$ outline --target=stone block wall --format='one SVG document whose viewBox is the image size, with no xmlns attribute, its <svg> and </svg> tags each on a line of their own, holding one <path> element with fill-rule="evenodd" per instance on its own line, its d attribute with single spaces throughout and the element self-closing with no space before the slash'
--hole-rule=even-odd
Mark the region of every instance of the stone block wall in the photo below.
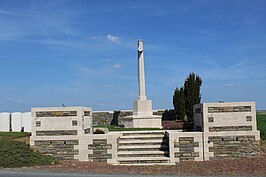
<svg viewBox="0 0 266 177">
<path fill-rule="evenodd" d="M 194 128 L 199 131 L 208 132 L 213 132 L 234 131 L 257 131 L 256 118 L 256 107 L 255 102 L 224 102 L 222 103 L 205 103 L 194 105 Z"/>
<path fill-rule="evenodd" d="M 32 135 L 35 136 L 54 136 L 75 135 L 81 135 L 85 133 L 85 131 L 88 132 L 92 132 L 92 109 L 87 107 L 54 107 L 49 108 L 33 108 L 32 111 Z"/>
<path fill-rule="evenodd" d="M 175 153 L 175 158 L 179 158 L 179 161 L 195 161 L 195 157 L 199 157 L 199 152 L 195 152 L 195 147 L 199 147 L 199 142 L 195 142 L 194 139 L 194 137 L 179 137 L 179 139 L 178 141 L 174 143 L 174 148 L 177 149 Z"/>
<path fill-rule="evenodd" d="M 89 150 L 93 149 L 93 154 L 88 154 L 88 158 L 94 160 L 92 161 L 103 162 L 107 162 L 107 159 L 112 159 L 112 154 L 108 153 L 107 151 L 108 149 L 112 149 L 112 144 L 107 144 L 107 139 L 93 139 L 93 144 L 89 144 L 88 147 Z"/>
<path fill-rule="evenodd" d="M 79 152 L 79 150 L 74 148 L 74 145 L 78 145 L 80 141 L 76 140 L 38 140 L 36 141 L 35 142 L 35 147 L 42 153 L 46 155 L 50 155 L 60 160 L 72 160 L 74 159 L 74 155 L 77 155 Z"/>
<path fill-rule="evenodd" d="M 205 160 L 231 159 L 234 158 L 251 157 L 255 157 L 260 155 L 260 150 L 259 145 L 260 135 L 259 131 L 229 131 L 227 132 L 204 132 L 204 154 Z"/>
<path fill-rule="evenodd" d="M 221 126 L 219 127 L 209 127 L 209 132 L 214 132 L 229 131 L 252 131 L 252 126 Z"/>
<path fill-rule="evenodd" d="M 95 111 L 92 113 L 93 117 L 93 125 L 124 125 L 124 117 L 133 115 L 133 110 L 121 110 L 119 111 Z M 163 115 L 164 111 L 165 110 L 153 110 L 153 114 L 156 115 Z"/>
<path fill-rule="evenodd" d="M 202 132 L 185 132 L 170 130 L 172 131 L 167 131 L 167 135 L 169 138 L 169 148 L 170 162 L 192 161 L 203 161 L 203 145 Z"/>
<path fill-rule="evenodd" d="M 208 142 L 213 144 L 213 146 L 209 147 L 209 152 L 213 152 L 213 157 L 210 157 L 209 160 L 215 160 L 233 158 L 250 157 L 254 157 L 259 156 L 260 149 L 259 146 L 259 142 L 255 140 L 255 136 L 211 136 L 209 137 L 208 138 Z"/>
</svg>

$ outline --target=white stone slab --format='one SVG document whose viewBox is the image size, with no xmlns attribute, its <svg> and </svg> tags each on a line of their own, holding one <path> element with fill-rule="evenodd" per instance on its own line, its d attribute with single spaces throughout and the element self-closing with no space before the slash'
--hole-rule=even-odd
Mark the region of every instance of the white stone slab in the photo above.
<svg viewBox="0 0 266 177">
<path fill-rule="evenodd" d="M 11 116 L 11 126 L 12 132 L 21 132 L 22 124 L 22 113 L 18 112 L 14 112 L 16 113 L 12 113 Z"/>
<path fill-rule="evenodd" d="M 9 132 L 10 130 L 10 113 L 0 113 L 0 131 L 3 132 Z"/>
<path fill-rule="evenodd" d="M 24 132 L 31 132 L 31 127 L 32 127 L 31 123 L 32 117 L 31 116 L 31 112 L 24 112 L 26 113 L 22 113 L 22 127 L 24 127 Z"/>
</svg>

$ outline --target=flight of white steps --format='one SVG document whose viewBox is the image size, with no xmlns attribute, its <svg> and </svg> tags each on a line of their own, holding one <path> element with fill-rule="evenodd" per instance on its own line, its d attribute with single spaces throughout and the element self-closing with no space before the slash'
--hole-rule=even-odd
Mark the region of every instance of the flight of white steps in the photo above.
<svg viewBox="0 0 266 177">
<path fill-rule="evenodd" d="M 123 135 L 119 137 L 118 144 L 118 161 L 120 165 L 172 165 L 169 161 L 169 146 L 168 137 L 165 136 L 165 131 L 137 131 L 139 132 L 133 131 L 135 132 L 123 132 Z"/>
</svg>

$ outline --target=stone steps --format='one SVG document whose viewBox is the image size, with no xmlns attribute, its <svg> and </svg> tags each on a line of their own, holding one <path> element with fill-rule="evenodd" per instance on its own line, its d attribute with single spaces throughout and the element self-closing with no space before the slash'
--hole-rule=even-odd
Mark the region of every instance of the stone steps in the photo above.
<svg viewBox="0 0 266 177">
<path fill-rule="evenodd" d="M 145 146 L 139 145 L 141 146 L 119 146 L 118 149 L 119 153 L 121 151 L 164 151 L 168 150 L 168 145 L 153 145 Z"/>
<path fill-rule="evenodd" d="M 122 136 L 118 139 L 118 161 L 120 165 L 149 165 L 164 164 L 168 164 L 169 162 L 169 145 L 168 140 L 165 136 L 164 131 L 142 131 L 138 132 L 124 132 Z"/>
<path fill-rule="evenodd" d="M 123 136 L 120 137 L 121 140 L 125 140 L 140 139 L 152 139 L 163 138 L 164 136 L 164 134 L 160 134 L 156 135 L 151 134 L 149 135 L 137 135 Z"/>
<path fill-rule="evenodd" d="M 118 157 L 166 157 L 164 156 L 169 155 L 169 151 L 162 151 L 156 150 L 158 151 L 121 151 L 118 153 Z"/>
<path fill-rule="evenodd" d="M 119 145 L 122 144 L 153 144 L 162 143 L 166 142 L 166 141 L 160 138 L 161 139 L 137 139 L 123 140 L 119 140 Z"/>
<path fill-rule="evenodd" d="M 122 164 L 137 164 L 139 165 L 149 163 L 149 164 L 153 164 L 168 163 L 169 162 L 169 158 L 167 157 L 129 157 L 131 158 L 127 157 L 119 157 L 119 163 Z"/>
<path fill-rule="evenodd" d="M 132 132 L 125 132 L 124 131 L 123 136 L 132 136 L 145 135 L 143 136 L 148 135 L 164 135 L 165 134 L 164 131 L 134 131 Z"/>
</svg>

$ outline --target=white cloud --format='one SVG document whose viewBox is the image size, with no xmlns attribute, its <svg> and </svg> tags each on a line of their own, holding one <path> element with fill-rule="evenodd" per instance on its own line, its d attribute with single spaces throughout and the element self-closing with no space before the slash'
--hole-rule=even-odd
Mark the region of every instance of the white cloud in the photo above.
<svg viewBox="0 0 266 177">
<path fill-rule="evenodd" d="M 110 34 L 109 33 L 106 37 L 108 40 L 114 43 L 117 43 L 119 39 L 119 36 L 115 36 Z"/>
<path fill-rule="evenodd" d="M 114 63 L 113 68 L 115 68 L 119 69 L 123 67 L 123 65 L 119 64 L 115 64 Z"/>
</svg>

